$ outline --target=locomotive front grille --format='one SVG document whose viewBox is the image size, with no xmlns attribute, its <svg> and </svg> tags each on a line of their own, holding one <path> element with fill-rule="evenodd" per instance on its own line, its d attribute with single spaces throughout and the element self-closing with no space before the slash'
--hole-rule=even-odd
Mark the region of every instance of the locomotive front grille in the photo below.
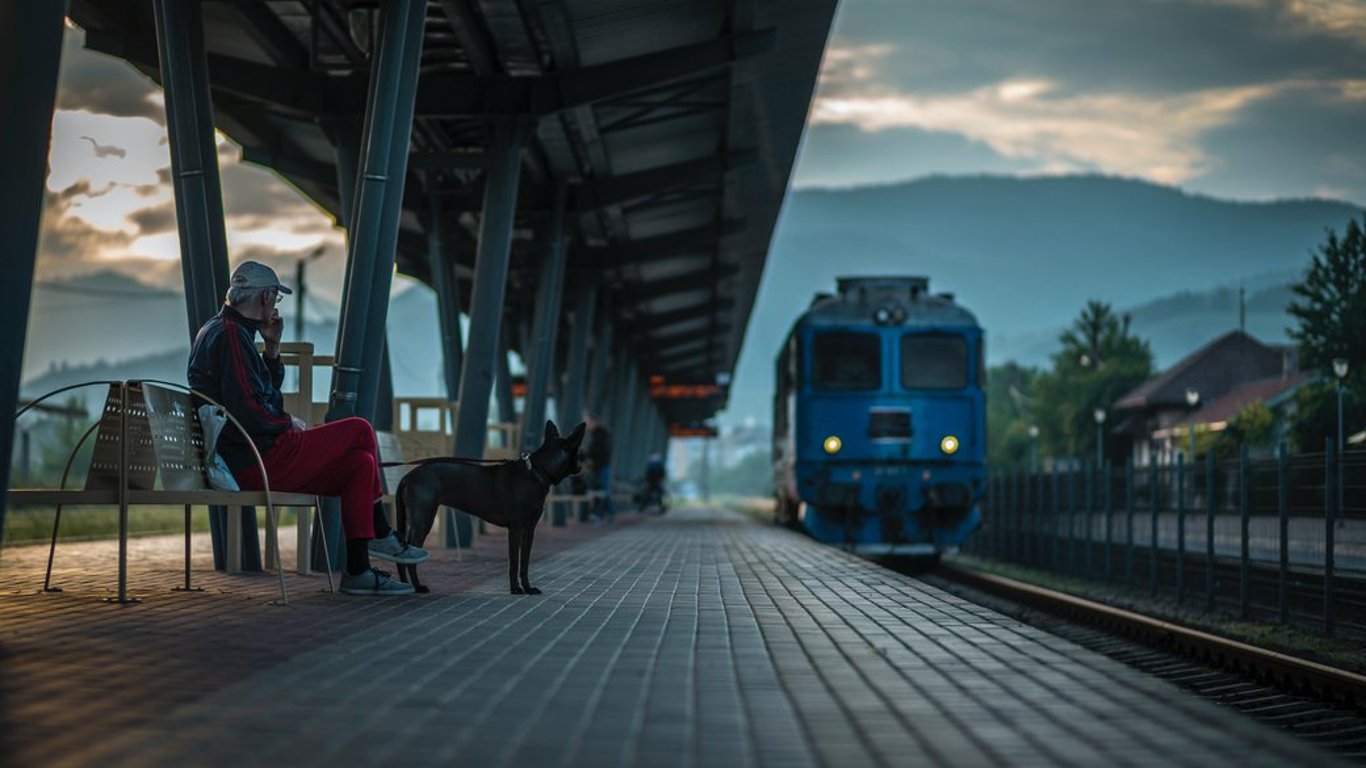
<svg viewBox="0 0 1366 768">
<path fill-rule="evenodd" d="M 908 409 L 897 409 L 875 408 L 869 411 L 868 437 L 875 440 L 909 440 L 913 433 L 911 413 Z"/>
</svg>

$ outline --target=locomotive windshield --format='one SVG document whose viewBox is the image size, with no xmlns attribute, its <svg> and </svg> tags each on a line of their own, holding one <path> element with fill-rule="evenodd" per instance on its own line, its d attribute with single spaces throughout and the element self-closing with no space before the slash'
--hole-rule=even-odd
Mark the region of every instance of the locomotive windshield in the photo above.
<svg viewBox="0 0 1366 768">
<path fill-rule="evenodd" d="M 881 388 L 881 370 L 880 337 L 875 334 L 850 332 L 826 332 L 815 335 L 813 342 L 812 385 L 818 390 L 869 390 Z"/>
<path fill-rule="evenodd" d="M 936 390 L 963 389 L 968 385 L 968 351 L 965 337 L 951 334 L 905 334 L 901 341 L 901 384 L 908 389 Z"/>
</svg>

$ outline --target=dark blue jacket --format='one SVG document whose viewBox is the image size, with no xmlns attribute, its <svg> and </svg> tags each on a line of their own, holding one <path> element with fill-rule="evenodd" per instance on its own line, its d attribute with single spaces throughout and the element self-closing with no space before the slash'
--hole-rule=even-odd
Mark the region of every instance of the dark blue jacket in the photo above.
<svg viewBox="0 0 1366 768">
<path fill-rule="evenodd" d="M 291 416 L 284 410 L 280 388 L 284 375 L 283 366 L 278 358 L 265 358 L 256 350 L 255 339 L 261 323 L 244 316 L 228 305 L 200 329 L 193 343 L 189 360 L 187 376 L 190 387 L 223 404 L 231 415 L 241 423 L 263 456 L 273 446 L 278 435 L 293 428 Z M 235 474 L 255 465 L 254 459 L 240 432 L 229 422 L 219 438 L 218 450 Z"/>
</svg>

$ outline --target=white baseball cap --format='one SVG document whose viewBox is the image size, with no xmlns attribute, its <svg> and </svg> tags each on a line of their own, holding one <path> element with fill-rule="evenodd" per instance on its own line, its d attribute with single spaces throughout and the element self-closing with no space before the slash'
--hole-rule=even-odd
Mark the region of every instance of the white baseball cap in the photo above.
<svg viewBox="0 0 1366 768">
<path fill-rule="evenodd" d="M 280 283 L 277 273 L 270 267 L 259 262 L 247 260 L 239 264 L 233 272 L 230 279 L 230 285 L 235 288 L 266 288 L 275 289 L 284 294 L 292 294 L 292 290 Z"/>
</svg>

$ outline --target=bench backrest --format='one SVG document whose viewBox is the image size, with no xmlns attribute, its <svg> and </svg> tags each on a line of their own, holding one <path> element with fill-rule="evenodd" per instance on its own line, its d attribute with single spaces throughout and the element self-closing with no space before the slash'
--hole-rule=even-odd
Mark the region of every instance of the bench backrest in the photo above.
<svg viewBox="0 0 1366 768">
<path fill-rule="evenodd" d="M 204 470 L 204 443 L 201 425 L 189 394 L 151 384 L 131 383 L 111 385 L 100 419 L 93 456 L 85 485 L 86 490 L 104 490 L 117 488 L 118 480 L 120 430 L 123 420 L 127 419 L 127 487 L 132 490 L 155 490 L 158 477 L 164 490 L 209 490 Z M 127 408 L 123 404 L 121 389 L 127 386 Z"/>
<path fill-rule="evenodd" d="M 110 385 L 99 423 L 93 454 L 85 484 L 85 490 L 109 490 L 118 488 L 119 478 L 121 429 L 127 415 L 127 487 L 136 490 L 152 490 L 156 474 L 156 459 L 145 408 L 140 391 L 129 390 L 126 408 L 123 399 L 123 383 Z"/>
</svg>

